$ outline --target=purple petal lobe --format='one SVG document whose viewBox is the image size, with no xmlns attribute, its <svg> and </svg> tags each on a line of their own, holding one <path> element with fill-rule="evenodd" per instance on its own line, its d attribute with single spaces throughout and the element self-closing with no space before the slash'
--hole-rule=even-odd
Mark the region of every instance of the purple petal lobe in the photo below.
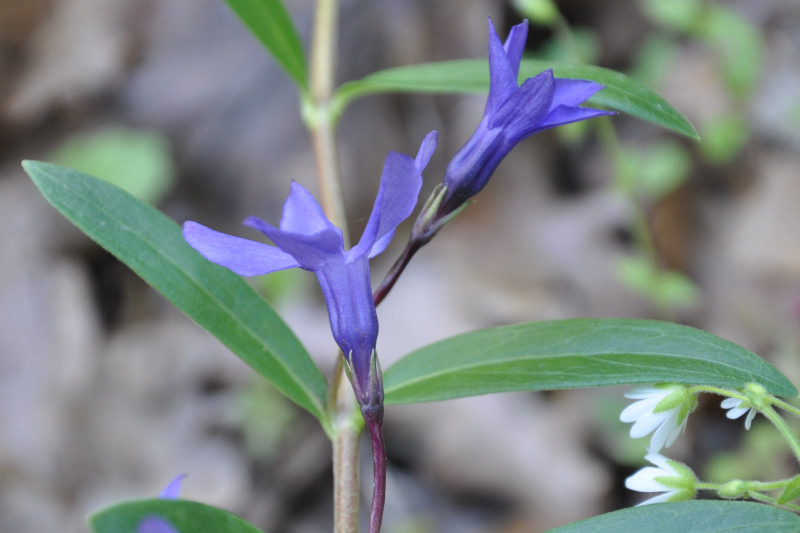
<svg viewBox="0 0 800 533">
<path fill-rule="evenodd" d="M 485 114 L 493 113 L 496 110 L 512 95 L 517 88 L 517 74 L 519 65 L 512 65 L 504 47 L 499 38 L 490 19 L 489 20 L 489 58 L 490 80 L 490 89 L 485 110 Z"/>
<path fill-rule="evenodd" d="M 534 131 L 539 131 L 600 116 L 615 115 L 617 112 L 596 109 L 592 108 L 560 106 L 551 111 L 543 121 L 538 126 Z"/>
<path fill-rule="evenodd" d="M 296 182 L 292 182 L 290 193 L 284 204 L 280 225 L 281 231 L 304 234 L 312 234 L 337 229 L 327 219 L 321 206 L 306 188 Z"/>
<path fill-rule="evenodd" d="M 307 270 L 316 270 L 323 267 L 326 262 L 332 257 L 340 257 L 343 253 L 343 241 L 341 231 L 333 226 L 320 232 L 309 235 L 284 231 L 273 226 L 256 217 L 249 217 L 245 220 L 245 224 L 259 230 L 267 236 L 285 253 L 294 259 L 295 265 Z"/>
<path fill-rule="evenodd" d="M 515 78 L 518 76 L 519 69 L 526 42 L 528 30 L 528 21 L 524 20 L 523 22 L 514 26 L 511 30 L 504 44 L 504 49 L 508 58 L 509 63 L 514 72 Z"/>
<path fill-rule="evenodd" d="M 142 520 L 137 526 L 136 533 L 179 533 L 176 529 L 172 527 L 170 523 L 163 519 L 158 517 L 149 517 Z"/>
<path fill-rule="evenodd" d="M 179 495 L 180 490 L 182 481 L 188 476 L 184 473 L 177 476 L 163 489 L 159 495 L 159 498 L 172 499 L 177 499 Z"/>
<path fill-rule="evenodd" d="M 427 166 L 437 146 L 438 138 L 438 132 L 434 130 L 428 133 L 423 140 L 417 154 L 415 161 L 415 165 L 421 173 Z"/>
<path fill-rule="evenodd" d="M 492 117 L 489 123 L 489 128 L 504 128 L 505 136 L 518 142 L 535 130 L 539 124 L 547 115 L 554 97 L 555 85 L 552 70 L 547 70 L 525 81 L 522 85 L 497 111 Z"/>
<path fill-rule="evenodd" d="M 431 132 L 425 137 L 415 160 L 406 155 L 392 152 L 386 158 L 383 169 L 379 189 L 373 209 L 359 243 L 347 252 L 347 262 L 353 261 L 366 255 L 373 257 L 385 250 L 392 238 L 396 227 L 412 213 L 417 201 L 422 182 L 422 172 L 436 147 L 436 132 Z"/>
<path fill-rule="evenodd" d="M 604 86 L 593 81 L 579 79 L 559 78 L 555 78 L 555 94 L 553 100 L 553 107 L 562 106 L 575 106 L 579 105 L 604 88 Z"/>
<path fill-rule="evenodd" d="M 212 262 L 228 268 L 239 275 L 246 276 L 261 275 L 288 268 L 299 266 L 299 264 L 292 256 L 277 248 L 266 244 L 237 237 L 218 232 L 192 221 L 187 221 L 184 225 L 183 230 L 184 240 L 207 259 Z"/>
</svg>

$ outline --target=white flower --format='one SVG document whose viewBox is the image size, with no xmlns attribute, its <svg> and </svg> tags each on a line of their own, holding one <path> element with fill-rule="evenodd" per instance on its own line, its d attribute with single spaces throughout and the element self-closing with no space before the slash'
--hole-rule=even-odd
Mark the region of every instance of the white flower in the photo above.
<svg viewBox="0 0 800 533">
<path fill-rule="evenodd" d="M 671 460 L 658 453 L 651 453 L 646 456 L 646 460 L 656 466 L 644 467 L 626 479 L 625 485 L 628 489 L 640 492 L 664 492 L 637 505 L 641 505 L 671 501 L 680 501 L 692 499 L 696 492 L 695 486 L 697 479 L 693 471 L 687 466 L 679 462 Z"/>
<path fill-rule="evenodd" d="M 747 417 L 745 419 L 745 426 L 746 430 L 750 429 L 753 420 L 757 413 L 757 410 L 746 400 L 740 400 L 739 398 L 727 398 L 721 402 L 721 407 L 728 410 L 726 417 L 730 419 L 736 419 L 747 413 Z"/>
<path fill-rule="evenodd" d="M 697 398 L 686 386 L 673 384 L 637 388 L 624 395 L 628 398 L 640 400 L 630 405 L 623 410 L 620 416 L 621 422 L 633 422 L 630 432 L 631 438 L 641 438 L 653 432 L 649 448 L 649 452 L 657 452 L 666 446 L 670 446 L 684 429 L 689 415 L 697 405 Z"/>
</svg>

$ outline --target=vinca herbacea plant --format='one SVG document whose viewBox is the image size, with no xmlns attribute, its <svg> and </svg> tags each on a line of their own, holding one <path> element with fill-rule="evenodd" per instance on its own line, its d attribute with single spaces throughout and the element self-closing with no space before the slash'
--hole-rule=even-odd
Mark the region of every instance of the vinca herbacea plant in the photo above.
<svg viewBox="0 0 800 533">
<path fill-rule="evenodd" d="M 623 74 L 593 66 L 526 59 L 527 20 L 513 26 L 503 40 L 488 20 L 488 60 L 455 61 L 390 68 L 335 87 L 333 72 L 338 5 L 334 0 L 319 0 L 308 60 L 293 21 L 280 0 L 226 0 L 279 63 L 297 88 L 318 174 L 317 190 L 313 192 L 284 176 L 289 191 L 278 223 L 276 213 L 259 213 L 243 221 L 254 232 L 228 235 L 191 220 L 179 225 L 155 209 L 110 184 L 69 169 L 29 160 L 22 164 L 48 201 L 84 232 L 120 259 L 297 405 L 315 417 L 332 444 L 334 484 L 333 529 L 338 533 L 359 531 L 357 459 L 360 433 L 366 426 L 372 448 L 372 495 L 368 523 L 370 533 L 381 531 L 385 501 L 393 497 L 386 487 L 387 458 L 383 432 L 384 409 L 393 405 L 435 401 L 492 393 L 622 385 L 635 386 L 625 396 L 634 401 L 619 415 L 634 439 L 649 438 L 646 466 L 626 479 L 626 488 L 651 495 L 644 506 L 615 511 L 553 530 L 564 532 L 610 531 L 649 532 L 656 522 L 661 532 L 722 531 L 717 525 L 755 531 L 767 522 L 774 532 L 800 531 L 800 476 L 775 481 L 736 480 L 714 483 L 702 481 L 690 466 L 665 455 L 689 424 L 701 393 L 720 395 L 729 419 L 741 419 L 748 430 L 758 414 L 771 423 L 800 462 L 800 443 L 780 411 L 800 418 L 800 409 L 783 399 L 797 397 L 796 387 L 772 365 L 745 349 L 702 330 L 668 322 L 632 319 L 576 319 L 523 323 L 469 332 L 417 349 L 382 371 L 376 347 L 380 329 L 376 310 L 417 252 L 451 223 L 488 184 L 499 164 L 521 141 L 539 132 L 571 123 L 608 121 L 621 112 L 696 140 L 697 134 L 685 118 L 657 94 Z M 358 242 L 350 247 L 336 157 L 336 122 L 353 100 L 373 93 L 406 92 L 488 92 L 482 118 L 465 144 L 454 153 L 436 153 L 448 163 L 429 197 L 418 205 L 424 173 L 437 147 L 437 131 L 424 135 L 418 148 L 402 146 L 385 157 L 372 210 Z M 124 502 L 93 514 L 88 522 L 95 533 L 257 533 L 257 526 L 216 507 L 178 498 L 181 475 L 157 498 Z M 337 367 L 327 378 L 292 332 L 264 299 L 241 279 L 295 267 L 315 274 L 327 309 Z M 371 259 L 387 250 L 401 223 L 416 212 L 416 220 L 402 239 L 407 245 L 373 292 Z M 720 500 L 688 502 L 706 491 Z"/>
</svg>

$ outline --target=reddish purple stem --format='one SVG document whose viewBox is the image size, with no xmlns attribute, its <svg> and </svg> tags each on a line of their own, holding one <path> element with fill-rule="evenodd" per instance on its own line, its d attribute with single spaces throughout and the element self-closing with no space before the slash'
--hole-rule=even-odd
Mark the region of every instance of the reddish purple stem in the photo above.
<svg viewBox="0 0 800 533">
<path fill-rule="evenodd" d="M 370 511 L 369 533 L 379 533 L 381 529 L 385 501 L 387 464 L 386 451 L 382 428 L 383 416 L 383 405 L 378 406 L 365 406 L 362 411 L 371 442 L 373 455 L 373 494 Z"/>
<path fill-rule="evenodd" d="M 399 277 L 405 269 L 411 259 L 416 253 L 425 243 L 413 240 L 409 240 L 402 254 L 395 262 L 374 294 L 374 302 L 376 307 L 380 304 L 393 287 Z"/>
</svg>

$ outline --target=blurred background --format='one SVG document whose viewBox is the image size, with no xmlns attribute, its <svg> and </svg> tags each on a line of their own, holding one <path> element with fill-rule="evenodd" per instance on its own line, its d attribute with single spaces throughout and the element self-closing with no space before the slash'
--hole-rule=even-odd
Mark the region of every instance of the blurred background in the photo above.
<svg viewBox="0 0 800 533">
<path fill-rule="evenodd" d="M 292 178 L 314 190 L 314 166 L 291 82 L 220 0 L 0 0 L 0 533 L 82 532 L 86 513 L 120 499 L 153 496 L 177 474 L 187 472 L 182 496 L 230 509 L 269 532 L 329 532 L 332 526 L 330 445 L 314 420 L 293 407 L 228 351 L 55 212 L 20 169 L 22 158 L 50 160 L 106 178 L 159 207 L 180 223 L 190 218 L 224 231 L 253 237 L 238 223 L 250 214 L 276 222 Z M 525 16 L 532 20 L 527 51 L 531 56 L 591 63 L 623 71 L 658 91 L 697 126 L 701 144 L 623 115 L 537 134 L 510 154 L 476 202 L 419 254 L 379 310 L 383 367 L 423 344 L 471 329 L 526 321 L 591 316 L 656 317 L 697 326 L 753 349 L 800 383 L 800 9 L 796 0 L 616 0 L 612 2 L 448 0 L 342 0 L 340 82 L 384 68 L 426 61 L 486 57 L 486 15 L 491 15 L 502 36 Z M 619 419 L 625 388 L 498 395 L 388 409 L 385 422 L 390 459 L 385 532 L 535 532 L 640 501 L 622 482 L 642 464 L 647 441 L 632 441 Z M 441 180 L 444 166 L 480 121 L 485 96 L 373 96 L 352 104 L 340 124 L 341 163 L 352 232 L 358 237 L 371 208 L 383 160 L 389 149 L 414 154 L 425 132 L 439 129 L 439 148 L 427 170 L 423 197 Z M 762 419 L 749 431 L 723 417 L 716 398 L 703 398 L 684 435 L 666 453 L 691 465 L 707 480 L 788 475 L 797 471 L 779 438 Z M 313 275 L 291 270 L 251 281 L 274 304 L 327 372 L 335 355 L 325 310 Z M 287 1 L 306 43 L 312 22 L 313 0 Z M 373 274 L 380 278 L 403 245 L 402 227 L 395 245 L 374 262 Z M 370 498 L 369 458 L 364 456 L 363 500 Z"/>
</svg>

